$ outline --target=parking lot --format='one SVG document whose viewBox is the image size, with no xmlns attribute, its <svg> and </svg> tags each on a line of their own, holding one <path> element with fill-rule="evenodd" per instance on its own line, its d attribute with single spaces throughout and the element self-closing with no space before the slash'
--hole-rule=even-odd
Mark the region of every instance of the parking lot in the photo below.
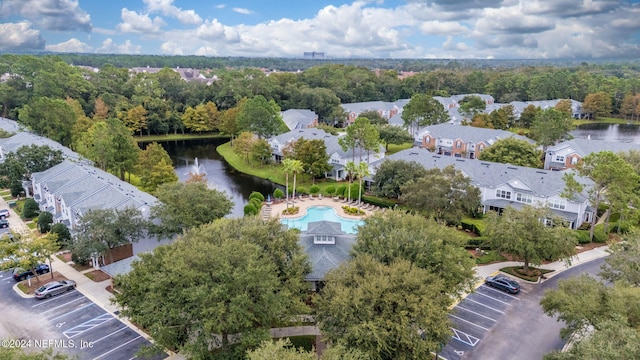
<svg viewBox="0 0 640 360">
<path fill-rule="evenodd" d="M 136 357 L 136 353 L 144 346 L 151 346 L 150 342 L 118 319 L 95 304 L 75 289 L 58 296 L 45 300 L 26 299 L 32 311 L 38 313 L 47 320 L 61 334 L 60 341 L 53 346 L 68 349 L 70 353 L 80 354 L 82 359 L 131 359 Z M 151 359 L 164 359 L 167 354 L 161 353 Z"/>
<path fill-rule="evenodd" d="M 21 339 L 25 342 L 22 347 L 42 349 L 47 348 L 77 356 L 79 359 L 112 360 L 141 358 L 136 355 L 143 347 L 152 346 L 149 341 L 110 313 L 106 311 L 75 289 L 49 299 L 22 298 L 11 289 L 16 283 L 5 270 L 0 274 L 0 305 L 6 310 L 0 322 L 7 333 L 3 333 L 3 337 Z M 148 359 L 160 360 L 167 357 L 166 353 L 160 353 Z"/>
<path fill-rule="evenodd" d="M 501 321 L 506 321 L 504 314 L 510 307 L 517 307 L 521 296 L 526 296 L 526 292 L 532 289 L 532 285 L 520 282 L 521 288 L 520 294 L 512 295 L 484 284 L 477 288 L 475 292 L 469 295 L 454 308 L 450 315 L 453 334 L 452 338 L 438 354 L 442 358 L 453 360 L 472 358 L 473 350 L 495 326 L 499 326 Z"/>
</svg>

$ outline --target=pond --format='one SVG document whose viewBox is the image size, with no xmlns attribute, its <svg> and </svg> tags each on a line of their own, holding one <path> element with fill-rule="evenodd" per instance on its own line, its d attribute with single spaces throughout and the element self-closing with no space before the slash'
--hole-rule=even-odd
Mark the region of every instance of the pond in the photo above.
<svg viewBox="0 0 640 360">
<path fill-rule="evenodd" d="M 272 194 L 277 186 L 269 181 L 241 173 L 232 168 L 216 151 L 216 147 L 227 142 L 228 138 L 215 138 L 211 139 L 183 140 L 159 142 L 169 154 L 173 162 L 173 166 L 180 181 L 184 181 L 189 178 L 189 173 L 197 171 L 206 173 L 209 188 L 225 192 L 229 195 L 234 203 L 232 211 L 228 217 L 240 217 L 244 215 L 243 209 L 252 191 L 257 191 L 265 195 Z M 140 144 L 143 148 L 147 144 Z M 198 166 L 196 170 L 196 158 Z"/>
<path fill-rule="evenodd" d="M 640 124 L 633 123 L 629 124 L 616 124 L 595 123 L 591 124 L 586 124 L 578 126 L 577 129 L 572 131 L 571 134 L 577 139 L 587 139 L 611 141 L 618 142 L 635 143 L 640 144 Z"/>
</svg>

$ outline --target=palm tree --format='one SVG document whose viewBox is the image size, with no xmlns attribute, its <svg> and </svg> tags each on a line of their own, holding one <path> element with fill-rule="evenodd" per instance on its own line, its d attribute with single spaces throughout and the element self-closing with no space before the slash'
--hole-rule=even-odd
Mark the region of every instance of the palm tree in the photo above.
<svg viewBox="0 0 640 360">
<path fill-rule="evenodd" d="M 345 170 L 347 171 L 349 180 L 348 193 L 348 202 L 346 203 L 350 203 L 351 199 L 351 190 L 352 174 L 356 172 L 357 171 L 357 167 L 353 161 L 347 161 L 346 165 L 345 166 Z"/>
<path fill-rule="evenodd" d="M 362 191 L 362 181 L 365 176 L 370 176 L 368 163 L 364 162 L 359 162 L 358 165 L 357 169 L 356 169 L 359 180 L 359 192 L 358 207 L 359 207 L 361 203 Z"/>
<path fill-rule="evenodd" d="M 293 179 L 293 193 L 295 197 L 296 189 L 296 182 L 297 174 L 303 172 L 304 170 L 303 163 L 299 160 L 292 160 L 291 163 L 291 170 L 293 174 L 294 178 Z"/>
<path fill-rule="evenodd" d="M 285 172 L 286 184 L 285 194 L 286 200 L 286 206 L 288 210 L 289 204 L 289 200 L 288 202 L 289 194 L 288 190 L 289 186 L 289 180 L 288 176 L 291 171 L 292 173 L 292 169 L 293 165 L 292 162 L 295 160 L 287 158 L 282 161 L 283 168 L 284 174 Z"/>
</svg>

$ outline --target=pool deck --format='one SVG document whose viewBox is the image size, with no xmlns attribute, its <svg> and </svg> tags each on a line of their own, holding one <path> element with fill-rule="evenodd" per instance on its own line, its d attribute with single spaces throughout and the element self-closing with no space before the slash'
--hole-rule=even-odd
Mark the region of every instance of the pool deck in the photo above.
<svg viewBox="0 0 640 360">
<path fill-rule="evenodd" d="M 285 219 L 302 217 L 302 216 L 306 215 L 308 207 L 319 206 L 326 206 L 334 208 L 339 216 L 350 219 L 356 219 L 354 220 L 362 219 L 374 213 L 374 210 L 363 209 L 362 208 L 367 206 L 367 204 L 363 204 L 361 208 L 365 213 L 363 216 L 357 216 L 345 213 L 341 206 L 347 205 L 346 201 L 342 199 L 334 199 L 330 197 L 324 197 L 321 199 L 317 197 L 311 198 L 305 196 L 303 201 L 297 198 L 293 203 L 290 199 L 289 202 L 289 207 L 296 206 L 300 209 L 298 213 L 293 215 L 285 215 L 281 212 L 286 209 L 287 205 L 285 200 L 271 205 L 271 216 Z M 350 205 L 354 208 L 358 206 Z"/>
</svg>

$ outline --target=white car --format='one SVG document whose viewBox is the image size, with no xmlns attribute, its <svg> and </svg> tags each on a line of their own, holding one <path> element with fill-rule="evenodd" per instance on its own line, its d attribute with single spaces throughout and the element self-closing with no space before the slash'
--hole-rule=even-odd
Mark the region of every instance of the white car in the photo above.
<svg viewBox="0 0 640 360">
<path fill-rule="evenodd" d="M 10 216 L 10 211 L 7 209 L 0 209 L 0 219 L 4 219 Z"/>
</svg>

